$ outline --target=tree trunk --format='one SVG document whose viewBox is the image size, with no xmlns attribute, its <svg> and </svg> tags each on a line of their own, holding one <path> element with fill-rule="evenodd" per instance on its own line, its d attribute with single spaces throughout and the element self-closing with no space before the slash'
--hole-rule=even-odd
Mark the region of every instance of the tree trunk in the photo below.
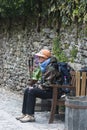
<svg viewBox="0 0 87 130">
<path fill-rule="evenodd" d="M 40 32 L 41 24 L 42 15 L 41 17 L 42 9 L 42 0 L 38 0 L 38 7 L 37 11 L 38 9 L 38 13 L 37 26 L 37 32 Z"/>
<path fill-rule="evenodd" d="M 24 16 L 23 19 L 23 25 L 22 26 L 23 30 L 25 30 L 27 21 L 27 16 Z"/>
<path fill-rule="evenodd" d="M 9 17 L 8 20 L 7 32 L 8 34 L 8 40 L 11 36 L 11 32 L 12 24 L 12 17 Z"/>
<path fill-rule="evenodd" d="M 56 31 L 58 35 L 60 34 L 61 24 L 62 22 L 60 14 L 60 10 L 58 10 L 58 16 L 57 27 Z"/>
</svg>

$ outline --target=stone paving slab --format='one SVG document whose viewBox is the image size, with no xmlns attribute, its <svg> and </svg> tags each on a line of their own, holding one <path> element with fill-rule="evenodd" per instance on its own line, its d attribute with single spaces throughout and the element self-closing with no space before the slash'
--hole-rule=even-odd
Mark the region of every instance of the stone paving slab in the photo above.
<svg viewBox="0 0 87 130">
<path fill-rule="evenodd" d="M 22 123 L 14 118 L 19 115 L 21 112 L 22 100 L 23 96 L 21 94 L 21 96 L 19 95 L 4 89 L 0 88 L 0 130 L 64 130 L 64 122 L 58 119 L 54 119 L 56 120 L 51 124 L 48 124 L 49 116 L 50 113 L 48 112 L 35 112 L 35 114 L 36 122 L 31 123 L 31 122 L 26 123 Z"/>
</svg>

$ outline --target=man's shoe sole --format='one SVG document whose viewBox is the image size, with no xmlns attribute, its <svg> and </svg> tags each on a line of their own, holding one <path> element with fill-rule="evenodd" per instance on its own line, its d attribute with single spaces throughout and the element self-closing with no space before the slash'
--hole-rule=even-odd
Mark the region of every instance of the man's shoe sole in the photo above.
<svg viewBox="0 0 87 130">
<path fill-rule="evenodd" d="M 24 121 L 20 120 L 22 124 L 23 123 L 31 122 L 35 122 L 35 120 L 30 120 Z"/>
</svg>

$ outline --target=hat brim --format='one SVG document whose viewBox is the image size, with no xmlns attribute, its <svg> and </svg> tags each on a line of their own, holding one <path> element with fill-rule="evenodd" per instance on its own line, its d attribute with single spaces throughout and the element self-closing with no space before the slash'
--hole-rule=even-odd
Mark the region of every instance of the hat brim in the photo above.
<svg viewBox="0 0 87 130">
<path fill-rule="evenodd" d="M 39 57 L 48 58 L 47 56 L 43 55 L 40 53 L 36 53 L 35 55 Z"/>
</svg>

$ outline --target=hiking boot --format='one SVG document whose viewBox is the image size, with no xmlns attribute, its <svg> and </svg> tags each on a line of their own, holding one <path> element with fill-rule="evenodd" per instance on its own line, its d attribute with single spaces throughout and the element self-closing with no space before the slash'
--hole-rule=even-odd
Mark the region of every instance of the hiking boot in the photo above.
<svg viewBox="0 0 87 130">
<path fill-rule="evenodd" d="M 19 120 L 23 123 L 30 122 L 35 122 L 35 120 L 34 116 L 27 115 L 23 118 Z"/>
<path fill-rule="evenodd" d="M 25 117 L 27 115 L 22 114 L 24 115 L 22 115 L 18 117 L 15 118 L 18 120 L 19 120 Z"/>
</svg>

